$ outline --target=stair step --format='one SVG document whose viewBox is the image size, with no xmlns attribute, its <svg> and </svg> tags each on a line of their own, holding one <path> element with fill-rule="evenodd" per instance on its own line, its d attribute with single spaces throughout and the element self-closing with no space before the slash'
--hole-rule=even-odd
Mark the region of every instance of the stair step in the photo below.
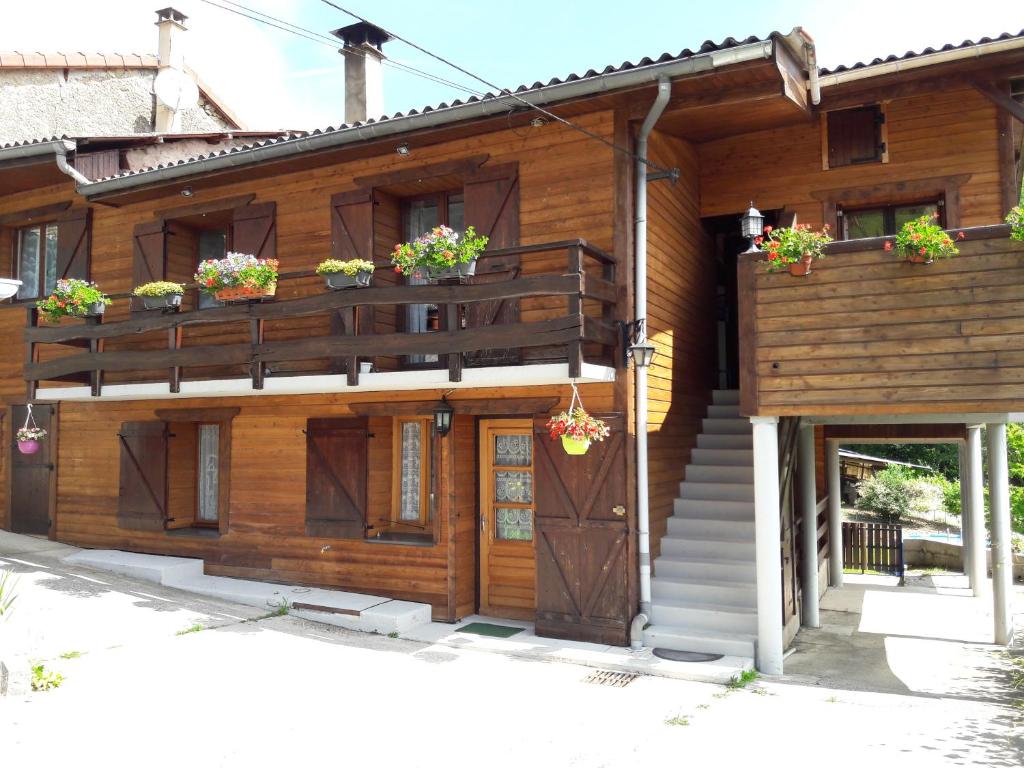
<svg viewBox="0 0 1024 768">
<path fill-rule="evenodd" d="M 680 483 L 679 499 L 697 499 L 731 501 L 754 501 L 754 483 L 718 483 L 688 480 Z"/>
<path fill-rule="evenodd" d="M 688 464 L 685 470 L 685 481 L 724 483 L 731 482 L 753 484 L 753 466 L 723 466 Z"/>
<path fill-rule="evenodd" d="M 673 516 L 669 518 L 670 524 L 673 519 L 694 519 L 743 521 L 752 522 L 754 518 L 754 509 L 752 501 L 692 499 L 676 498 L 673 504 Z"/>
<path fill-rule="evenodd" d="M 738 656 L 753 659 L 755 636 L 751 634 L 739 633 L 722 633 L 660 624 L 651 624 L 643 633 L 644 646 L 658 648 L 705 653 L 719 653 L 728 656 Z"/>
<path fill-rule="evenodd" d="M 702 432 L 706 434 L 752 434 L 752 426 L 749 420 L 744 418 L 704 418 L 702 421 Z"/>
<path fill-rule="evenodd" d="M 755 555 L 754 537 L 744 540 L 703 538 L 698 540 L 670 535 L 663 536 L 660 543 L 661 553 L 672 556 L 689 556 L 713 559 L 722 558 L 733 560 L 741 560 L 749 558 L 752 563 Z"/>
<path fill-rule="evenodd" d="M 703 579 L 675 578 L 660 575 L 652 578 L 652 597 L 655 602 L 664 600 L 682 603 L 699 604 L 708 603 L 728 606 L 756 608 L 756 587 L 754 583 L 747 584 L 739 582 L 721 582 Z"/>
<path fill-rule="evenodd" d="M 691 518 L 674 516 L 668 519 L 668 536 L 688 539 L 701 540 L 709 539 L 727 541 L 754 541 L 754 525 L 753 520 L 730 520 L 698 518 Z"/>
<path fill-rule="evenodd" d="M 697 447 L 702 448 L 730 448 L 751 450 L 753 441 L 752 433 L 746 434 L 702 434 L 697 436 Z"/>
<path fill-rule="evenodd" d="M 716 390 L 712 392 L 714 405 L 738 405 L 740 401 L 740 394 L 739 390 Z"/>
<path fill-rule="evenodd" d="M 721 405 L 713 404 L 708 407 L 707 416 L 711 418 L 740 418 L 741 416 L 738 404 Z"/>
<path fill-rule="evenodd" d="M 757 618 L 756 609 L 709 603 L 695 604 L 683 601 L 653 600 L 652 606 L 651 624 L 666 624 L 688 629 L 693 628 L 726 634 L 735 632 L 752 634 L 757 632 Z"/>
<path fill-rule="evenodd" d="M 753 468 L 753 450 L 729 449 L 693 448 L 691 455 L 693 464 L 721 466 L 741 466 Z"/>
<path fill-rule="evenodd" d="M 663 554 L 655 560 L 654 569 L 656 576 L 672 579 L 705 579 L 721 583 L 729 582 L 754 586 L 756 570 L 754 560 L 736 560 L 724 558 L 715 559 L 698 556 Z"/>
</svg>

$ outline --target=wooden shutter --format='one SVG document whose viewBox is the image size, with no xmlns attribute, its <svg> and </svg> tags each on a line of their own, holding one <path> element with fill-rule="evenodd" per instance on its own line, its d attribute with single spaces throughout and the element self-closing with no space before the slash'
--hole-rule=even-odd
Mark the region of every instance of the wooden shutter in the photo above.
<svg viewBox="0 0 1024 768">
<path fill-rule="evenodd" d="M 236 207 L 233 212 L 232 251 L 253 255 L 262 259 L 276 259 L 276 202 L 265 203 Z"/>
<path fill-rule="evenodd" d="M 132 278 L 134 287 L 153 281 L 158 281 L 166 279 L 167 260 L 167 232 L 164 220 L 141 223 L 135 227 L 133 235 L 133 267 Z"/>
<path fill-rule="evenodd" d="M 880 127 L 883 118 L 879 105 L 834 111 L 827 113 L 828 148 L 829 154 L 828 163 L 830 168 L 862 163 L 880 161 L 882 152 Z"/>
<path fill-rule="evenodd" d="M 75 155 L 74 166 L 82 175 L 91 180 L 97 180 L 117 175 L 120 171 L 120 150 L 114 149 Z"/>
<path fill-rule="evenodd" d="M 616 645 L 628 645 L 628 631 L 633 612 L 631 581 L 635 576 L 630 556 L 630 527 L 626 512 L 627 507 L 624 420 L 619 414 L 604 417 L 612 432 L 604 441 L 593 443 L 585 456 L 568 456 L 557 441 L 551 440 L 544 417 L 535 420 L 536 633 L 544 636 Z"/>
<path fill-rule="evenodd" d="M 358 259 L 373 260 L 374 242 L 374 203 L 372 190 L 360 189 L 354 191 L 338 193 L 331 197 L 331 250 L 332 258 L 343 260 Z"/>
<path fill-rule="evenodd" d="M 91 208 L 72 208 L 60 215 L 57 220 L 58 229 L 56 274 L 58 279 L 68 279 L 75 278 L 85 280 L 89 279 L 91 241 Z"/>
<path fill-rule="evenodd" d="M 124 422 L 118 435 L 120 443 L 120 480 L 118 510 L 118 526 L 133 530 L 157 531 L 164 530 L 167 513 L 167 451 L 167 426 L 165 422 Z"/>
<path fill-rule="evenodd" d="M 509 163 L 486 168 L 466 178 L 464 185 L 465 224 L 475 228 L 477 233 L 489 236 L 488 251 L 519 245 L 519 190 L 518 163 Z M 478 327 L 519 322 L 519 300 L 499 300 L 468 304 L 465 313 L 467 327 Z M 471 280 L 474 284 L 504 281 L 516 278 L 520 271 L 520 257 L 516 255 L 497 258 L 482 258 L 478 265 L 476 277 Z M 502 364 L 516 364 L 519 360 L 519 350 L 493 349 L 466 354 L 467 365 L 474 366 Z"/>
<path fill-rule="evenodd" d="M 338 538 L 363 538 L 366 530 L 366 506 L 368 463 L 368 443 L 367 422 L 365 418 L 348 419 L 310 419 L 307 428 L 307 452 L 306 535 Z"/>
</svg>

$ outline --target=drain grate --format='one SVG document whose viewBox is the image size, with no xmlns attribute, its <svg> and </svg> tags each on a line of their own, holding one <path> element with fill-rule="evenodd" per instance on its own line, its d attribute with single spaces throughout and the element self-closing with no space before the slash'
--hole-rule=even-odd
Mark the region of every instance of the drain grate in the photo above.
<svg viewBox="0 0 1024 768">
<path fill-rule="evenodd" d="M 584 678 L 582 682 L 605 686 L 622 688 L 628 685 L 639 676 L 637 674 L 622 672 L 616 672 L 605 670 L 598 670 L 593 672 Z"/>
</svg>

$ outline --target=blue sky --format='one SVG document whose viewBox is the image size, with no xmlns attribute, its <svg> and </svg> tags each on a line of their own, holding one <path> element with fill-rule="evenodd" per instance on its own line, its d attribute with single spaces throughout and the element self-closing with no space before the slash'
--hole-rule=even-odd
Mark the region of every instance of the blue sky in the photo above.
<svg viewBox="0 0 1024 768">
<path fill-rule="evenodd" d="M 756 35 L 803 25 L 816 40 L 820 64 L 828 66 L 1024 28 L 1024 6 L 1011 0 L 948 1 L 862 0 L 845 4 L 797 0 L 710 2 L 655 0 L 643 3 L 458 0 L 337 0 L 341 4 L 504 87 L 520 84 L 699 46 L 702 41 Z M 332 46 L 311 42 L 246 19 L 198 0 L 169 0 L 189 17 L 187 61 L 254 128 L 309 128 L 340 123 L 343 118 L 342 58 Z M 5 8 L 0 43 L 1 50 L 156 52 L 155 9 L 167 3 L 136 0 L 50 0 Z M 389 68 L 385 70 L 385 108 L 390 113 L 467 96 L 465 92 Z M 321 33 L 355 21 L 318 0 L 233 0 L 241 4 Z M 392 59 L 485 91 L 485 87 L 400 43 L 391 42 L 384 51 Z"/>
</svg>

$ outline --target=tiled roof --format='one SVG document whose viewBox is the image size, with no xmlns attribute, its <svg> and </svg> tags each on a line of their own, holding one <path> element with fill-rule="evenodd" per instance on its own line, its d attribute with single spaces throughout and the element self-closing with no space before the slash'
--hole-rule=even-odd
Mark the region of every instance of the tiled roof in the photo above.
<svg viewBox="0 0 1024 768">
<path fill-rule="evenodd" d="M 965 40 L 958 44 L 948 43 L 938 48 L 928 47 L 920 51 L 908 51 L 902 54 L 891 54 L 883 58 L 876 58 L 868 62 L 860 62 L 850 65 L 840 65 L 830 69 L 823 68 L 818 71 L 821 76 L 845 72 L 893 62 L 903 61 L 926 55 L 957 50 L 994 42 L 1016 39 L 1024 37 L 1024 29 L 1016 33 L 1003 33 L 995 37 L 983 37 L 976 41 L 970 40 Z"/>
<path fill-rule="evenodd" d="M 0 145 L 0 150 L 46 143 L 49 143 L 68 139 L 68 136 L 54 136 L 52 137 L 36 138 L 28 140 L 18 141 L 8 143 Z"/>
<path fill-rule="evenodd" d="M 0 68 L 36 69 L 47 68 L 90 69 L 94 68 L 121 69 L 155 68 L 159 65 L 158 57 L 150 54 L 110 54 L 71 52 L 67 53 L 57 52 L 0 52 Z"/>
</svg>

